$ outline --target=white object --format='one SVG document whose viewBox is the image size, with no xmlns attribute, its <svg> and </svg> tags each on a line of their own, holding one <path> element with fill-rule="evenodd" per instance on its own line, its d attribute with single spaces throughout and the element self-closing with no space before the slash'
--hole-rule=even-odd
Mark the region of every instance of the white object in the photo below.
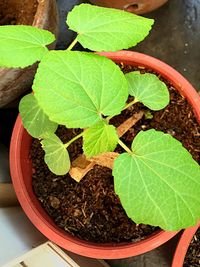
<svg viewBox="0 0 200 267">
<path fill-rule="evenodd" d="M 24 255 L 16 259 L 11 262 L 4 265 L 1 267 L 18 267 L 22 266 L 33 267 L 45 266 L 52 267 L 58 267 L 56 266 L 63 267 L 80 267 L 75 262 L 62 251 L 52 244 L 48 242 L 30 251 Z"/>
<path fill-rule="evenodd" d="M 88 259 L 88 261 L 84 264 L 79 265 L 66 253 L 57 246 L 51 242 L 46 242 L 45 244 L 41 245 L 18 258 L 2 266 L 3 267 L 20 267 L 24 266 L 29 267 L 37 267 L 41 266 L 56 267 L 104 267 L 109 266 L 104 261 L 100 261 L 92 259 Z"/>
</svg>

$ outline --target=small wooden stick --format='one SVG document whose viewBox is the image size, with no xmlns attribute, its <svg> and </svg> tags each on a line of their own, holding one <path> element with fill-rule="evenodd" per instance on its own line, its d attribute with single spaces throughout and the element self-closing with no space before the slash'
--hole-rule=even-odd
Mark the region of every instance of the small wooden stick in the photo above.
<svg viewBox="0 0 200 267">
<path fill-rule="evenodd" d="M 107 167 L 111 169 L 113 168 L 114 159 L 120 154 L 113 152 L 108 152 L 100 155 L 96 156 L 93 157 L 88 160 L 83 153 L 82 155 L 81 155 L 75 159 L 72 163 L 72 165 L 69 172 L 70 176 L 78 182 L 97 164 L 101 166 Z M 124 122 L 117 128 L 117 132 L 119 137 L 123 136 L 127 131 L 141 119 L 145 112 L 141 111 L 140 112 L 135 114 Z"/>
<path fill-rule="evenodd" d="M 144 113 L 145 112 L 141 111 L 140 112 L 135 114 L 120 125 L 117 129 L 117 133 L 120 138 L 122 136 L 134 125 L 143 117 Z"/>
</svg>

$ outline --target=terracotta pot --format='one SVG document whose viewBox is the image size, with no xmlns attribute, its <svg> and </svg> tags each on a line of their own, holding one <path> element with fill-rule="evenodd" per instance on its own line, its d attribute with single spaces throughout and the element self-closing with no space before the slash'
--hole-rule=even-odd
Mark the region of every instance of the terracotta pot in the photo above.
<svg viewBox="0 0 200 267">
<path fill-rule="evenodd" d="M 161 245 L 174 236 L 178 232 L 168 232 L 161 230 L 150 236 L 141 242 L 135 243 L 111 244 L 97 244 L 90 242 L 86 242 L 72 236 L 58 228 L 42 207 L 33 192 L 31 182 L 32 166 L 29 157 L 29 152 L 32 138 L 23 127 L 20 116 L 17 119 L 12 135 L 10 151 L 10 164 L 11 174 L 15 190 L 19 200 L 25 212 L 35 226 L 48 238 L 60 246 L 75 253 L 85 256 L 96 258 L 112 259 L 123 258 L 134 256 L 147 252 Z M 123 52 L 104 53 L 100 53 L 110 58 L 117 63 L 122 62 L 125 64 L 136 66 L 144 66 L 157 72 L 170 81 L 178 91 L 186 97 L 193 107 L 195 113 L 200 121 L 200 98 L 196 91 L 184 77 L 168 65 L 156 59 L 146 55 L 129 51 L 121 51 Z"/>
<path fill-rule="evenodd" d="M 191 242 L 193 237 L 200 226 L 200 221 L 196 226 L 188 228 L 189 229 L 184 230 L 178 243 L 174 256 L 172 264 L 172 267 L 182 267 L 183 265 L 186 254 Z"/>
<path fill-rule="evenodd" d="M 90 0 L 90 2 L 96 5 L 106 7 L 121 9 L 137 14 L 142 14 L 147 13 L 154 10 L 158 8 L 167 2 L 169 0 L 116 0 Z"/>
<path fill-rule="evenodd" d="M 4 106 L 16 99 L 28 89 L 30 89 L 36 69 L 36 64 L 30 67 L 22 69 L 19 68 L 15 69 L 4 68 L 0 68 L 0 107 Z M 37 0 L 38 4 L 35 16 L 32 25 L 39 28 L 46 29 L 57 35 L 58 16 L 57 11 L 56 0 Z M 54 49 L 55 45 L 54 44 L 49 47 Z"/>
</svg>

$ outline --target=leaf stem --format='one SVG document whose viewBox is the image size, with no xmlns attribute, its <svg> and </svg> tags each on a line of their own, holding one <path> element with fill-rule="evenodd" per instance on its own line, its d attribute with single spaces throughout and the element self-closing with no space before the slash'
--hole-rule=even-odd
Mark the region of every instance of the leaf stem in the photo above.
<svg viewBox="0 0 200 267">
<path fill-rule="evenodd" d="M 128 108 L 138 102 L 140 102 L 135 98 L 134 100 L 127 104 L 125 106 L 122 110 L 122 111 Z M 106 119 L 107 123 L 108 122 L 115 116 L 108 116 Z"/>
<path fill-rule="evenodd" d="M 75 141 L 81 137 L 82 137 L 84 132 L 82 132 L 76 136 L 69 141 L 65 144 L 64 145 L 66 148 L 70 145 Z"/>
<path fill-rule="evenodd" d="M 127 104 L 125 106 L 123 109 L 124 110 L 128 108 L 138 102 L 140 102 L 135 98 L 134 100 Z"/>
<path fill-rule="evenodd" d="M 124 150 L 130 154 L 134 154 L 133 153 L 119 138 L 118 143 Z"/>
<path fill-rule="evenodd" d="M 77 41 L 78 43 L 77 37 L 76 37 L 66 50 L 68 51 L 73 49 L 72 48 L 76 45 Z"/>
</svg>

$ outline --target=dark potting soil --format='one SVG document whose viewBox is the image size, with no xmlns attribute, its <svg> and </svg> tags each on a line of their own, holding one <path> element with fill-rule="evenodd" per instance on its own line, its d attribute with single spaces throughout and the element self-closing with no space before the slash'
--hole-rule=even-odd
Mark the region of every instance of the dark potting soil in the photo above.
<svg viewBox="0 0 200 267">
<path fill-rule="evenodd" d="M 200 265 L 200 229 L 199 229 L 194 236 L 191 242 L 189 247 L 185 258 L 183 267 L 199 267 Z"/>
<path fill-rule="evenodd" d="M 44 153 L 38 140 L 34 140 L 32 144 L 31 153 L 32 162 L 35 170 L 32 177 L 34 192 L 44 208 L 58 226 L 62 228 L 69 233 L 82 239 L 101 243 L 114 242 L 136 242 L 155 232 L 158 228 L 147 225 L 137 225 L 127 217 L 118 197 L 114 191 L 112 172 L 110 169 L 96 165 L 79 183 L 75 182 L 69 175 L 59 176 L 52 174 L 44 162 Z M 193 113 L 192 109 L 185 99 L 176 92 L 172 85 L 167 84 L 170 92 L 171 103 L 164 109 L 156 112 L 151 111 L 152 119 L 144 117 L 135 125 L 121 138 L 123 142 L 130 146 L 135 135 L 141 130 L 146 130 L 152 128 L 163 131 L 170 134 L 182 142 L 183 146 L 190 151 L 194 159 L 200 162 L 200 139 L 199 141 L 200 128 Z M 149 111 L 139 102 L 112 119 L 111 123 L 117 127 L 128 118 L 140 110 Z M 66 142 L 79 133 L 81 130 L 67 129 L 63 127 L 59 127 L 57 133 L 64 142 Z M 69 148 L 69 152 L 71 160 L 76 159 L 82 152 L 82 140 L 80 139 L 71 144 Z M 134 68 L 125 67 L 124 72 L 132 71 Z M 121 148 L 117 147 L 116 152 L 122 152 Z"/>
<path fill-rule="evenodd" d="M 1 0 L 0 3 L 0 25 L 23 25 L 21 24 L 28 25 L 32 25 L 37 8 L 38 2 L 37 4 L 37 0 Z"/>
</svg>

